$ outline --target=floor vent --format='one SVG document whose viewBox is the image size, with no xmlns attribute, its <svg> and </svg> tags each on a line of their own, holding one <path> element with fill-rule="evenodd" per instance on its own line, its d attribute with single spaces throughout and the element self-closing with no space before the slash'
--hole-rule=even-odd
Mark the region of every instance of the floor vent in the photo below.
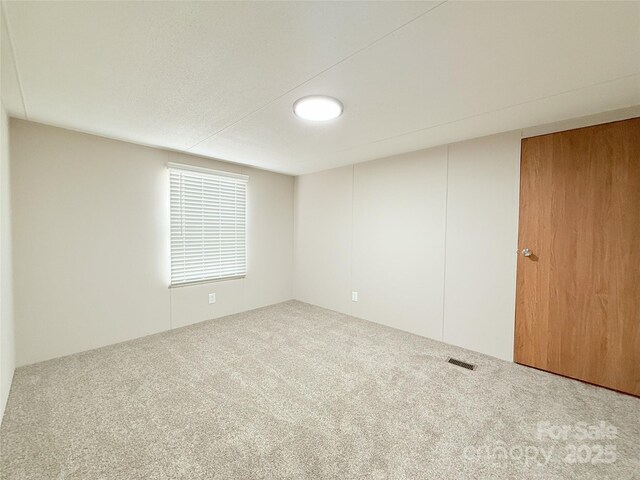
<svg viewBox="0 0 640 480">
<path fill-rule="evenodd" d="M 452 358 L 448 358 L 447 362 L 463 368 L 470 370 L 475 370 L 476 366 L 473 364 L 468 363 L 463 361 Z"/>
</svg>

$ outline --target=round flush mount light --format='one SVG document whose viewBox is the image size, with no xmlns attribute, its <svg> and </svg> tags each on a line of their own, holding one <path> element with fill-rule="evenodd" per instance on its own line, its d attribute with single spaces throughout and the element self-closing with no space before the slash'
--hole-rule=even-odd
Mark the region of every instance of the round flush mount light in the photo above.
<svg viewBox="0 0 640 480">
<path fill-rule="evenodd" d="M 295 115 L 303 119 L 313 121 L 326 121 L 334 119 L 340 116 L 343 111 L 343 104 L 338 100 L 329 96 L 315 95 L 300 98 L 294 103 L 293 108 Z"/>
</svg>

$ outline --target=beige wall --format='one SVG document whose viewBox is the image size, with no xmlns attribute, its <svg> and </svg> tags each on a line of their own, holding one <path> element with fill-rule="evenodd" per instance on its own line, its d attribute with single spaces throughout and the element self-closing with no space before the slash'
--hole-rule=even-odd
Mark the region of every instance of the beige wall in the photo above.
<svg viewBox="0 0 640 480">
<path fill-rule="evenodd" d="M 447 204 L 446 259 L 443 336 L 445 342 L 511 360 L 513 356 L 515 309 L 515 290 L 517 250 L 519 192 L 520 132 L 513 132 L 449 145 Z"/>
<path fill-rule="evenodd" d="M 294 298 L 418 334 L 466 347 L 508 360 L 512 359 L 515 288 L 520 133 L 508 133 L 387 158 L 299 177 L 296 181 L 295 270 Z M 359 293 L 358 302 L 351 302 L 351 290 Z"/>
<path fill-rule="evenodd" d="M 356 165 L 354 172 L 354 209 L 353 224 L 354 230 L 352 280 L 353 290 L 358 292 L 359 300 L 352 304 L 352 315 L 432 338 L 441 338 L 442 333 L 444 256 L 445 244 L 446 171 L 446 146 Z"/>
<path fill-rule="evenodd" d="M 9 154 L 9 120 L 2 105 L 0 110 L 0 250 L 0 422 L 4 412 L 12 381 L 15 365 L 14 330 L 13 300 L 11 224 L 10 185 Z"/>
<path fill-rule="evenodd" d="M 93 348 L 292 298 L 291 278 L 293 243 L 293 177 L 286 176 L 193 156 L 160 150 L 28 122 L 11 119 L 11 148 L 17 365 L 22 365 Z M 241 172 L 249 175 L 249 224 L 248 273 L 246 279 L 169 289 L 169 254 L 168 181 L 166 165 L 171 161 Z M 217 296 L 217 304 L 209 305 L 207 295 L 213 291 Z"/>
<path fill-rule="evenodd" d="M 13 185 L 16 336 L 17 365 L 48 359 L 294 298 L 510 360 L 512 351 L 520 134 L 509 133 L 297 177 L 295 187 L 292 177 L 188 155 L 160 150 L 12 119 L 11 137 Z M 249 274 L 245 279 L 168 289 L 168 198 L 166 164 L 171 161 L 249 174 Z M 218 301 L 210 306 L 206 297 L 215 291 Z M 351 291 L 358 291 L 359 302 L 351 302 Z"/>
<path fill-rule="evenodd" d="M 294 298 L 344 313 L 351 313 L 351 279 L 352 209 L 353 165 L 296 178 L 295 215 Z"/>
</svg>

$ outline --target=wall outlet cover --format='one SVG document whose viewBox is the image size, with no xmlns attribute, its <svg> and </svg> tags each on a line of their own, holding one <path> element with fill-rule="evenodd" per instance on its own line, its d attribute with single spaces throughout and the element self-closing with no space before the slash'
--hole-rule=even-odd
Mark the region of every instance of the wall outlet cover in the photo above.
<svg viewBox="0 0 640 480">
<path fill-rule="evenodd" d="M 213 304 L 216 303 L 216 294 L 214 293 L 210 293 L 208 297 L 209 303 L 209 304 Z"/>
<path fill-rule="evenodd" d="M 353 302 L 357 302 L 358 300 L 358 292 L 354 291 L 352 293 L 352 300 Z"/>
</svg>

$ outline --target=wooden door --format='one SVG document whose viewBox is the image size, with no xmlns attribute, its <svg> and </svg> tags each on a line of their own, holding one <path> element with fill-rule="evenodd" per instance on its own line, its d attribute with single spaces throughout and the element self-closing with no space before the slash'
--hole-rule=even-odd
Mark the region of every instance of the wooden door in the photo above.
<svg viewBox="0 0 640 480">
<path fill-rule="evenodd" d="M 515 362 L 640 396 L 640 118 L 623 121 L 535 137 L 522 140 L 521 177 L 515 342 Z M 521 255 L 524 248 L 531 249 L 531 256 Z"/>
</svg>

